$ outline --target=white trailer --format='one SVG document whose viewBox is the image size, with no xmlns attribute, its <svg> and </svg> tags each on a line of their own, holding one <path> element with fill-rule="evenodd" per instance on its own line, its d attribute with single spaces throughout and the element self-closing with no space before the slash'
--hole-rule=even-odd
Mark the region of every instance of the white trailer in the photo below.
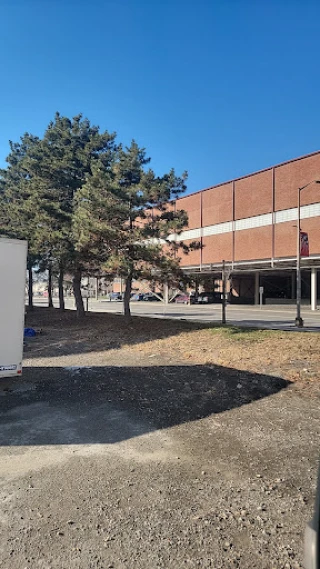
<svg viewBox="0 0 320 569">
<path fill-rule="evenodd" d="M 22 240 L 0 238 L 0 379 L 6 377 L 19 376 L 22 372 L 23 341 L 24 325 L 25 301 L 26 270 L 27 252 L 27 242 Z"/>
</svg>

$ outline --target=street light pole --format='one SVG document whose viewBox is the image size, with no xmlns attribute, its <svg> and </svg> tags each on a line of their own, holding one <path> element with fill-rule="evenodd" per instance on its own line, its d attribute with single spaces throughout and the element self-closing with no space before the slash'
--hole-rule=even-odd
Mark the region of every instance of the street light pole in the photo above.
<svg viewBox="0 0 320 569">
<path fill-rule="evenodd" d="M 304 326 L 304 322 L 301 316 L 301 229 L 300 225 L 301 221 L 301 191 L 314 183 L 320 184 L 320 180 L 313 180 L 301 188 L 298 188 L 297 210 L 297 245 L 296 268 L 297 283 L 296 300 L 296 312 L 295 325 L 300 328 Z"/>
<path fill-rule="evenodd" d="M 296 314 L 295 325 L 298 327 L 303 327 L 304 323 L 301 314 L 301 234 L 300 236 L 301 229 L 300 225 L 301 211 L 301 192 L 303 188 L 298 188 L 298 199 L 297 228 L 297 254 L 296 275 L 297 279 L 296 288 L 297 289 L 296 296 Z"/>
</svg>

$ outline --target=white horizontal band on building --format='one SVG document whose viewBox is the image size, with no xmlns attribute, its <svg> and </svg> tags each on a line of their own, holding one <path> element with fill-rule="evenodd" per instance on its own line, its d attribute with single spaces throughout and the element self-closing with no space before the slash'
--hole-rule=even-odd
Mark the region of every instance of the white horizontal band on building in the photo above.
<svg viewBox="0 0 320 569">
<path fill-rule="evenodd" d="M 186 240 L 195 240 L 204 237 L 226 233 L 268 226 L 296 220 L 298 216 L 298 208 L 288 209 L 232 221 L 215 224 L 201 228 L 187 230 L 178 235 L 173 235 L 169 237 L 169 240 L 183 241 Z M 305 219 L 320 216 L 320 203 L 314 203 L 316 204 L 306 205 L 301 207 L 300 212 L 301 219 Z"/>
</svg>

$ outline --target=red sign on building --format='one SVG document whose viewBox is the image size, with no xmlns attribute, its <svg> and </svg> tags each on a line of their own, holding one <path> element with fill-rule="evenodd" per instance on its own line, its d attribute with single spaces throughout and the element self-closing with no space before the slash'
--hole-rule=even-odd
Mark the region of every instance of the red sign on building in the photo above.
<svg viewBox="0 0 320 569">
<path fill-rule="evenodd" d="M 309 257 L 309 246 L 308 233 L 300 231 L 300 255 L 303 257 Z"/>
</svg>

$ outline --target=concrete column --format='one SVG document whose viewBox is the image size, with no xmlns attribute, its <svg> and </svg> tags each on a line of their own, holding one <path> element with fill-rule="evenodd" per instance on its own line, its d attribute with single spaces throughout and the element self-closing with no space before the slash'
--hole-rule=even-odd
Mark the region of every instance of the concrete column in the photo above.
<svg viewBox="0 0 320 569">
<path fill-rule="evenodd" d="M 169 304 L 169 288 L 168 283 L 164 283 L 163 288 L 163 292 L 164 302 L 166 305 Z"/>
<path fill-rule="evenodd" d="M 259 295 L 260 277 L 259 272 L 256 272 L 254 276 L 255 276 L 254 296 L 254 303 L 255 305 L 259 305 Z"/>
<path fill-rule="evenodd" d="M 311 272 L 311 310 L 317 310 L 317 269 L 312 267 Z"/>
</svg>

